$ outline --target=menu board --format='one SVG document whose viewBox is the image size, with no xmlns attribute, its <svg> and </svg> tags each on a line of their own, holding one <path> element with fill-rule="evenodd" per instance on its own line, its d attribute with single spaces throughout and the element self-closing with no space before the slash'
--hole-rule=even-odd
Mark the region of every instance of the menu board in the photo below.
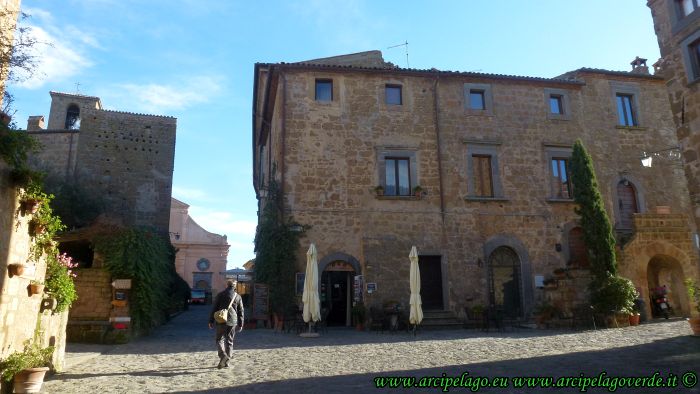
<svg viewBox="0 0 700 394">
<path fill-rule="evenodd" d="M 253 319 L 258 320 L 268 320 L 269 312 L 269 301 L 268 286 L 264 284 L 255 283 L 253 297 L 254 295 L 253 304 Z"/>
</svg>

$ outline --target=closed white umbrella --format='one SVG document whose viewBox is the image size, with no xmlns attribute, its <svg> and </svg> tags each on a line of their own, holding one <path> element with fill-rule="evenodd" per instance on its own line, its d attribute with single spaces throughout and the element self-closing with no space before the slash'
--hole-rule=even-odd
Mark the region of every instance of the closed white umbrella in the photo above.
<svg viewBox="0 0 700 394">
<path fill-rule="evenodd" d="M 418 263 L 418 255 L 416 247 L 413 246 L 409 255 L 410 263 L 411 261 L 410 270 L 410 309 L 409 322 L 414 325 L 414 329 L 415 331 L 415 326 L 421 323 L 423 319 L 422 304 L 420 293 L 420 271 Z"/>
<path fill-rule="evenodd" d="M 317 254 L 315 245 L 312 242 L 307 253 L 307 261 L 304 288 L 302 297 L 303 305 L 303 317 L 304 321 L 309 323 L 309 332 L 311 328 L 311 321 L 315 322 L 320 320 L 320 303 L 318 291 L 318 277 Z"/>
</svg>

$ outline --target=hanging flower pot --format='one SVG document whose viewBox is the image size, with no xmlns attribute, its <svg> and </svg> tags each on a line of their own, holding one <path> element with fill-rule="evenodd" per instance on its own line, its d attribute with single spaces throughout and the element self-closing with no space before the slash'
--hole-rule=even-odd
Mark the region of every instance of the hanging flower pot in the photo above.
<svg viewBox="0 0 700 394">
<path fill-rule="evenodd" d="M 41 283 L 33 281 L 29 283 L 29 291 L 31 295 L 40 294 L 43 292 L 45 285 Z"/>
<path fill-rule="evenodd" d="M 41 200 L 30 198 L 29 199 L 23 200 L 21 203 L 21 209 L 23 213 L 35 214 L 39 209 L 41 205 Z"/>
<path fill-rule="evenodd" d="M 11 277 L 17 275 L 15 276 L 20 276 L 24 273 L 25 267 L 23 264 L 10 264 L 9 266 L 8 264 L 8 269 L 10 276 Z"/>
<path fill-rule="evenodd" d="M 29 224 L 29 231 L 30 235 L 35 236 L 36 236 L 40 235 L 46 232 L 46 226 L 42 223 L 36 220 L 32 220 Z"/>
</svg>

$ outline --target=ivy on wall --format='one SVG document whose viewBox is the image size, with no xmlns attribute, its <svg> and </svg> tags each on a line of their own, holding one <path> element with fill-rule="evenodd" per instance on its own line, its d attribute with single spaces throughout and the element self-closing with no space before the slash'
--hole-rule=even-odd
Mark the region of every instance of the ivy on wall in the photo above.
<svg viewBox="0 0 700 394">
<path fill-rule="evenodd" d="M 146 331 L 166 321 L 170 312 L 183 306 L 189 296 L 190 289 L 188 284 L 176 273 L 174 264 L 176 251 L 168 239 L 154 230 L 147 228 L 127 228 L 98 238 L 94 243 L 95 251 L 104 258 L 104 265 L 114 278 L 132 278 L 132 285 L 130 297 L 130 311 L 134 329 Z"/>
<path fill-rule="evenodd" d="M 278 313 L 282 313 L 287 310 L 287 307 L 295 302 L 295 282 L 296 258 L 299 247 L 300 232 L 295 232 L 290 229 L 295 224 L 290 217 L 286 221 L 282 221 L 282 200 L 279 187 L 275 180 L 271 179 L 268 186 L 267 199 L 260 215 L 255 238 L 255 273 L 256 281 L 267 284 L 269 289 L 269 300 L 271 311 Z"/>
</svg>

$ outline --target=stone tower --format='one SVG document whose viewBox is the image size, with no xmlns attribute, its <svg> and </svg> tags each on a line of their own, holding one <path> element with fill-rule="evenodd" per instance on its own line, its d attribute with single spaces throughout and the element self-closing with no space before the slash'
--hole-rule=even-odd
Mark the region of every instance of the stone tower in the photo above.
<svg viewBox="0 0 700 394">
<path fill-rule="evenodd" d="M 8 75 L 9 70 L 7 66 L 9 64 L 8 59 L 12 45 L 20 7 L 21 0 L 0 0 L 0 106 L 2 103 L 5 81 Z"/>
</svg>

